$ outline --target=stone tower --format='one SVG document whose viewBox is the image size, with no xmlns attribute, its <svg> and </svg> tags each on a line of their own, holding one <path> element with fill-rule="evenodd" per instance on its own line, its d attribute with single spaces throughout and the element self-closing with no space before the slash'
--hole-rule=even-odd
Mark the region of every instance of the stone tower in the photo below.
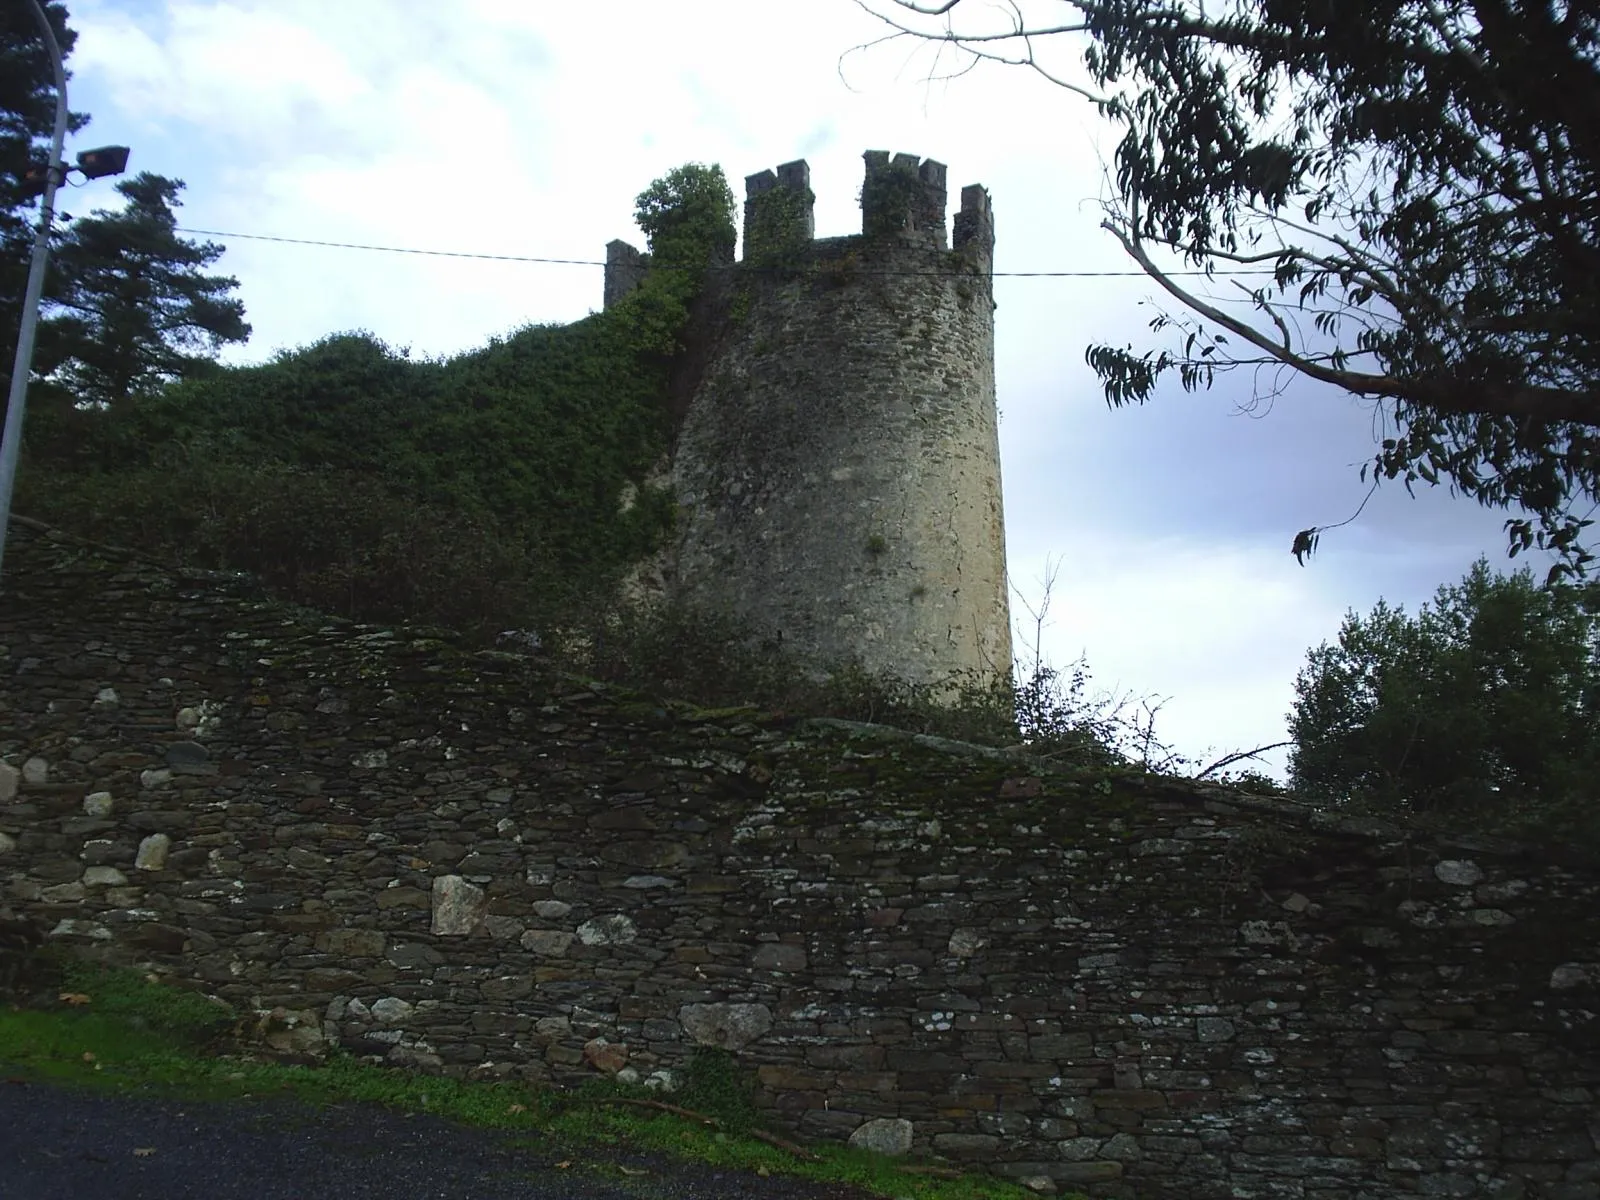
<svg viewBox="0 0 1600 1200">
<path fill-rule="evenodd" d="M 951 240 L 946 227 L 946 167 L 934 161 L 867 152 L 860 235 L 815 239 L 808 164 L 793 162 L 746 178 L 743 258 L 731 274 L 726 321 L 679 433 L 671 470 L 682 519 L 668 585 L 692 605 L 731 613 L 818 670 L 852 658 L 872 673 L 935 685 L 963 674 L 991 681 L 1010 672 L 1011 657 L 993 355 L 992 224 L 988 193 L 980 186 L 965 187 Z M 607 297 L 622 289 L 623 255 L 612 280 L 608 257 Z"/>
</svg>

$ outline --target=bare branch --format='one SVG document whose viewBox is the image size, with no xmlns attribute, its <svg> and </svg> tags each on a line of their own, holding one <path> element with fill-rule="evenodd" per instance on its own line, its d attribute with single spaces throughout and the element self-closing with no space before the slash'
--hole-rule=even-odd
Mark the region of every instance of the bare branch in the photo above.
<svg viewBox="0 0 1600 1200">
<path fill-rule="evenodd" d="M 1255 758 L 1268 751 L 1296 744 L 1293 740 L 1287 740 L 1258 747 L 1252 750 L 1235 752 L 1220 758 L 1193 777 L 1197 780 L 1201 780 L 1218 770 L 1238 761 Z"/>
<path fill-rule="evenodd" d="M 1511 385 L 1450 379 L 1410 380 L 1384 375 L 1324 367 L 1307 356 L 1283 349 L 1252 327 L 1180 287 L 1154 264 L 1137 241 L 1109 220 L 1101 224 L 1119 240 L 1126 251 L 1156 283 L 1191 310 L 1234 333 L 1286 365 L 1311 378 L 1362 395 L 1385 396 L 1451 413 L 1524 417 L 1546 422 L 1563 421 L 1600 427 L 1600 392 L 1528 385 Z"/>
</svg>

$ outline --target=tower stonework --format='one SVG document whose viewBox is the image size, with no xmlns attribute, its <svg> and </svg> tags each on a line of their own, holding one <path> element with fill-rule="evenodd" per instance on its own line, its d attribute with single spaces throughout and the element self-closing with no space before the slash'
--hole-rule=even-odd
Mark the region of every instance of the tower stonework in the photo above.
<svg viewBox="0 0 1600 1200">
<path fill-rule="evenodd" d="M 794 162 L 746 179 L 745 255 L 733 275 L 726 326 L 687 410 L 670 472 L 680 505 L 680 539 L 668 583 L 690 605 L 730 613 L 817 670 L 852 659 L 872 673 L 935 686 L 961 676 L 993 681 L 1010 673 L 1011 655 L 993 353 L 992 218 L 985 189 L 965 187 L 951 245 L 946 235 L 944 164 L 869 151 L 862 194 L 862 234 L 815 240 L 808 165 Z"/>
</svg>

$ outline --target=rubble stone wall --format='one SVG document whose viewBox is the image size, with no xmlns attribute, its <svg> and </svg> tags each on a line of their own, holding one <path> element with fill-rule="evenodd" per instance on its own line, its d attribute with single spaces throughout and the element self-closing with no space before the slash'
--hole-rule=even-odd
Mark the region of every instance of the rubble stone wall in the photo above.
<svg viewBox="0 0 1600 1200">
<path fill-rule="evenodd" d="M 667 1088 L 698 1046 L 722 1046 L 759 1082 L 759 1102 L 803 1136 L 881 1138 L 1049 1186 L 1111 1196 L 1352 1198 L 1411 1195 L 1592 1200 L 1600 1183 L 1600 869 L 1559 855 L 1434 838 L 1189 783 L 1044 771 L 1022 758 L 864 727 L 663 705 L 557 676 L 529 658 L 470 652 L 426 631 L 351 626 L 265 602 L 242 580 L 167 569 L 16 525 L 0 597 L 0 903 L 60 943 L 163 972 L 360 1054 L 424 1071 L 566 1083 L 601 1070 Z"/>
</svg>

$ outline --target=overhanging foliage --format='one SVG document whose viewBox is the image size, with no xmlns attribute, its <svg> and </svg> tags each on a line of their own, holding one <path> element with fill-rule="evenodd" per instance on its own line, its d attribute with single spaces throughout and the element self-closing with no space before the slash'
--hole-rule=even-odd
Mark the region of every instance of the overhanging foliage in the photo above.
<svg viewBox="0 0 1600 1200">
<path fill-rule="evenodd" d="M 1512 553 L 1536 544 L 1559 553 L 1555 574 L 1581 571 L 1593 558 L 1581 543 L 1586 502 L 1600 498 L 1600 19 L 1593 5 L 1475 0 L 1078 0 L 986 6 L 955 1 L 859 0 L 892 27 L 889 37 L 918 37 L 966 58 L 1027 66 L 1087 98 L 1121 130 L 1104 226 L 1181 307 L 1153 324 L 1180 334 L 1176 349 L 1094 346 L 1087 354 L 1113 405 L 1147 401 L 1170 373 L 1191 390 L 1234 368 L 1279 367 L 1380 402 L 1394 428 L 1369 466 L 1381 478 L 1447 483 L 1488 506 L 1524 506 L 1533 516 L 1506 522 Z M 1176 261 L 1219 271 L 1264 270 L 1263 280 L 1200 291 L 1179 282 L 1164 263 Z M 1059 69 L 1046 55 L 1055 44 L 1081 52 L 1081 68 Z M 1316 529 L 1295 540 L 1300 555 L 1315 546 Z"/>
</svg>

